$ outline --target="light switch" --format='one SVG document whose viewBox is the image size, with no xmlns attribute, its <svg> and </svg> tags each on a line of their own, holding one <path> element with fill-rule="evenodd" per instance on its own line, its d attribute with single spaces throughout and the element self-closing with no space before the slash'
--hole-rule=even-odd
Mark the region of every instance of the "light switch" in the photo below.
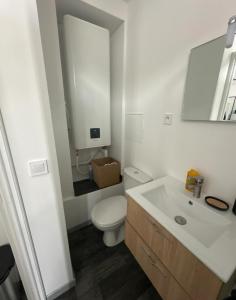
<svg viewBox="0 0 236 300">
<path fill-rule="evenodd" d="M 172 125 L 173 119 L 173 113 L 165 113 L 164 116 L 163 124 L 166 125 Z"/>
<path fill-rule="evenodd" d="M 42 159 L 40 160 L 33 160 L 28 162 L 29 175 L 32 177 L 37 176 L 44 175 L 48 173 L 48 167 L 47 160 L 42 160 Z"/>
</svg>

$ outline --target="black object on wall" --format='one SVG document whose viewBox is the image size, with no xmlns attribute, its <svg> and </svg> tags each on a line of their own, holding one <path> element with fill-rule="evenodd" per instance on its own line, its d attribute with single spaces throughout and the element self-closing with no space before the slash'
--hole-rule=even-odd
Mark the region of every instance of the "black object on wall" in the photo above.
<svg viewBox="0 0 236 300">
<path fill-rule="evenodd" d="M 90 128 L 90 138 L 93 139 L 100 138 L 100 128 Z"/>
</svg>

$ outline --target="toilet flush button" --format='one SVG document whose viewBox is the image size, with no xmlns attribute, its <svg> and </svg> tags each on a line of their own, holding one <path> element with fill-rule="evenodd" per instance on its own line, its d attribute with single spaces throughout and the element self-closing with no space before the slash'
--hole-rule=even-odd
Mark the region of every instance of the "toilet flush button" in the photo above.
<svg viewBox="0 0 236 300">
<path fill-rule="evenodd" d="M 36 160 L 28 161 L 28 168 L 29 174 L 31 177 L 43 175 L 47 174 L 49 172 L 48 169 L 48 164 L 46 159 L 39 159 L 41 160 Z"/>
</svg>

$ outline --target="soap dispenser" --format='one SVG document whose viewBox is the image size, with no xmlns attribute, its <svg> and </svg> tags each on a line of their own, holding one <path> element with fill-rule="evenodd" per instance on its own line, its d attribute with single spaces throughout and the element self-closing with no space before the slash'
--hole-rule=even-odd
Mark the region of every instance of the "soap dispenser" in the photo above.
<svg viewBox="0 0 236 300">
<path fill-rule="evenodd" d="M 195 184 L 196 184 L 196 177 L 201 175 L 199 173 L 199 172 L 193 169 L 192 169 L 188 171 L 187 174 L 186 182 L 185 186 L 186 190 L 191 191 L 189 192 L 193 192 Z"/>
</svg>

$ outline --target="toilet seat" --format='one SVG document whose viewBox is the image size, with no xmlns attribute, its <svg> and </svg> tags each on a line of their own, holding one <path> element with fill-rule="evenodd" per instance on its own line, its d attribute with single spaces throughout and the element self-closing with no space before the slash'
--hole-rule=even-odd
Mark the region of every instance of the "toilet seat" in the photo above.
<svg viewBox="0 0 236 300">
<path fill-rule="evenodd" d="M 123 222 L 126 216 L 127 208 L 127 199 L 123 196 L 115 196 L 103 200 L 96 204 L 92 210 L 91 216 L 93 223 L 103 228 L 116 226 L 117 225 Z"/>
</svg>

